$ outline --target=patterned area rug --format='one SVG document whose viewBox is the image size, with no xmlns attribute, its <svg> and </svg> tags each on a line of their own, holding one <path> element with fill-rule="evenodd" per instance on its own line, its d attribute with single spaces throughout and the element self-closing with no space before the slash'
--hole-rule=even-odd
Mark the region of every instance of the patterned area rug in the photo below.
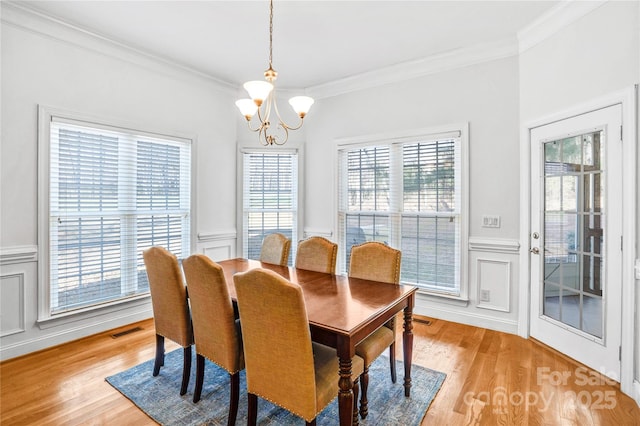
<svg viewBox="0 0 640 426">
<path fill-rule="evenodd" d="M 182 370 L 182 349 L 166 353 L 165 364 L 157 377 L 152 377 L 153 359 L 105 379 L 108 382 L 154 420 L 163 425 L 227 425 L 229 389 L 228 373 L 207 360 L 201 400 L 196 404 L 192 402 L 195 379 L 195 357 L 188 392 L 183 396 L 179 395 Z M 381 356 L 370 366 L 369 397 L 369 413 L 366 419 L 360 421 L 360 425 L 419 425 L 445 378 L 445 374 L 416 365 L 412 366 L 412 385 L 410 398 L 405 398 L 403 384 L 404 370 L 402 362 L 398 361 L 397 368 L 398 379 L 396 385 L 391 382 L 388 358 Z M 305 425 L 303 420 L 264 400 L 259 398 L 258 425 Z M 336 398 L 317 418 L 317 425 L 338 425 L 338 406 Z M 247 407 L 245 371 L 240 376 L 241 384 L 237 424 L 246 425 Z"/>
</svg>

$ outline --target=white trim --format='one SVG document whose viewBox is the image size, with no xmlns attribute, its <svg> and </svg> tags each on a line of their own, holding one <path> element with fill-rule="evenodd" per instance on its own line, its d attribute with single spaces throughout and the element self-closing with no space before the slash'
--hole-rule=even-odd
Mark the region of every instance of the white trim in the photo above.
<svg viewBox="0 0 640 426">
<path fill-rule="evenodd" d="M 228 94 L 236 95 L 238 90 L 236 85 L 222 80 L 205 72 L 179 63 L 170 59 L 140 49 L 134 48 L 124 43 L 81 27 L 50 16 L 46 14 L 35 10 L 24 3 L 13 1 L 2 1 L 1 19 L 3 24 L 7 24 L 26 31 L 37 34 L 59 42 L 68 43 L 88 50 L 133 64 L 149 70 L 180 79 L 192 78 L 210 85 Z"/>
<path fill-rule="evenodd" d="M 635 174 L 637 166 L 636 142 L 637 112 L 637 85 L 564 110 L 522 124 L 520 151 L 520 202 L 521 222 L 520 231 L 521 241 L 528 241 L 520 247 L 520 283 L 518 321 L 518 334 L 525 338 L 529 336 L 530 320 L 529 316 L 530 292 L 530 266 L 529 245 L 531 228 L 530 219 L 530 131 L 537 127 L 573 117 L 592 111 L 618 104 L 622 104 L 623 142 L 623 182 L 627 184 L 623 188 L 623 233 L 631 237 L 623 239 L 622 266 L 622 292 L 621 359 L 620 363 L 621 369 L 620 381 L 621 391 L 632 396 L 635 364 L 634 354 L 636 339 L 634 332 L 635 325 L 633 321 L 625 321 L 624 318 L 635 318 L 635 289 L 634 264 L 636 257 L 635 241 L 637 213 L 637 178 Z"/>
<path fill-rule="evenodd" d="M 308 87 L 305 92 L 316 99 L 327 98 L 347 93 L 376 87 L 387 84 L 399 82 L 473 65 L 518 55 L 518 42 L 512 38 L 507 38 L 502 40 L 461 48 L 419 59 L 405 62 L 376 70 L 363 73 L 326 83 Z"/>
<path fill-rule="evenodd" d="M 638 406 L 640 406 L 640 381 L 635 380 L 633 384 L 634 389 L 634 393 L 633 395 L 634 399 Z"/>
<path fill-rule="evenodd" d="M 237 239 L 237 233 L 236 229 L 228 229 L 230 230 L 211 232 L 202 232 L 197 234 L 198 243 L 213 241 L 227 240 L 232 239 Z"/>
<path fill-rule="evenodd" d="M 35 262 L 38 260 L 38 246 L 14 246 L 12 247 L 0 248 L 0 266 L 3 266 L 16 263 Z"/>
<path fill-rule="evenodd" d="M 148 319 L 153 317 L 153 313 L 149 302 L 140 306 L 134 311 L 124 310 L 119 313 L 112 311 L 107 315 L 95 316 L 94 321 L 89 324 L 79 320 L 80 325 L 73 327 L 66 326 L 57 331 L 53 331 L 44 335 L 10 344 L 3 343 L 0 347 L 0 360 L 2 361 L 19 356 L 44 349 L 84 337 L 90 336 L 111 329 Z"/>
<path fill-rule="evenodd" d="M 495 316 L 483 315 L 467 310 L 462 310 L 454 308 L 448 308 L 445 304 L 425 303 L 430 301 L 422 296 L 419 292 L 416 296 L 416 301 L 413 313 L 416 315 L 420 315 L 473 326 L 480 327 L 512 334 L 516 334 L 518 327 L 516 320 L 499 318 Z"/>
<path fill-rule="evenodd" d="M 334 235 L 333 231 L 329 229 L 306 228 L 305 228 L 303 232 L 304 239 L 313 236 L 320 236 L 329 239 Z"/>
<path fill-rule="evenodd" d="M 609 0 L 602 0 L 580 1 L 570 0 L 572 1 L 562 1 L 547 11 L 533 22 L 518 32 L 519 48 L 519 52 L 522 53 L 555 34 L 574 22 L 606 3 Z"/>
<path fill-rule="evenodd" d="M 469 237 L 469 250 L 476 251 L 483 251 L 499 253 L 506 253 L 519 254 L 520 242 L 516 240 L 473 237 Z"/>
</svg>

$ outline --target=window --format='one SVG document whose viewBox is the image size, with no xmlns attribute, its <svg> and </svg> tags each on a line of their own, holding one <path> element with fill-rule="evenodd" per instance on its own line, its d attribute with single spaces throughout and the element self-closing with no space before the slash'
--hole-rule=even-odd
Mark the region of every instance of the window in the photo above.
<svg viewBox="0 0 640 426">
<path fill-rule="evenodd" d="M 191 189 L 191 141 L 175 138 L 161 137 L 123 129 L 84 122 L 52 117 L 49 128 L 48 237 L 48 275 L 49 279 L 48 316 L 99 305 L 148 293 L 149 288 L 141 252 L 154 245 L 163 246 L 180 258 L 190 254 Z"/>
<path fill-rule="evenodd" d="M 464 213 L 466 202 L 466 196 L 462 186 L 463 176 L 466 172 L 463 167 L 463 145 L 462 130 L 451 133 L 417 137 L 403 137 L 401 141 L 379 142 L 354 146 L 345 145 L 339 148 L 339 232 L 341 244 L 345 249 L 341 254 L 340 265 L 342 271 L 347 271 L 351 249 L 355 245 L 367 241 L 379 241 L 402 250 L 401 282 L 419 286 L 424 290 L 459 297 L 464 296 L 461 281 L 463 266 Z"/>
<path fill-rule="evenodd" d="M 244 258 L 259 259 L 263 239 L 265 235 L 276 232 L 284 234 L 294 242 L 298 241 L 298 154 L 294 152 L 243 152 L 243 254 Z M 293 256 L 290 256 L 290 265 L 293 261 Z"/>
</svg>

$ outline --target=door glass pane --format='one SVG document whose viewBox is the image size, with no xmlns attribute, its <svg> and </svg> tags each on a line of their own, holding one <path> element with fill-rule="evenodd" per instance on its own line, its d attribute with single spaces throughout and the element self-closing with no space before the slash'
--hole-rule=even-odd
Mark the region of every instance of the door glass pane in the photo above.
<svg viewBox="0 0 640 426">
<path fill-rule="evenodd" d="M 545 282 L 544 287 L 543 315 L 554 319 L 560 321 L 560 287 L 556 285 Z"/>
<path fill-rule="evenodd" d="M 602 338 L 602 308 L 604 288 L 603 262 L 604 232 L 602 227 L 604 219 L 603 162 L 603 148 L 600 143 L 601 131 L 544 143 L 544 236 L 543 240 L 544 266 L 544 292 L 543 315 L 595 336 Z"/>
</svg>

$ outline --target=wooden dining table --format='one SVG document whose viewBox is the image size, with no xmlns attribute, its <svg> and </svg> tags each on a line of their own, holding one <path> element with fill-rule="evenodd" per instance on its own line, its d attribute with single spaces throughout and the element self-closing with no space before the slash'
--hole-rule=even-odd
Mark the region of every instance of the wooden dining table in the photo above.
<svg viewBox="0 0 640 426">
<path fill-rule="evenodd" d="M 335 348 L 339 362 L 339 373 L 338 397 L 340 426 L 352 425 L 354 400 L 353 395 L 352 362 L 355 352 L 356 345 L 395 316 L 400 311 L 404 311 L 403 342 L 404 368 L 404 389 L 406 398 L 410 396 L 413 341 L 412 326 L 412 314 L 417 288 L 413 286 L 385 283 L 299 269 L 252 260 L 237 258 L 217 262 L 223 268 L 231 299 L 236 299 L 233 275 L 257 268 L 269 269 L 302 287 L 312 339 L 317 342 Z"/>
</svg>

